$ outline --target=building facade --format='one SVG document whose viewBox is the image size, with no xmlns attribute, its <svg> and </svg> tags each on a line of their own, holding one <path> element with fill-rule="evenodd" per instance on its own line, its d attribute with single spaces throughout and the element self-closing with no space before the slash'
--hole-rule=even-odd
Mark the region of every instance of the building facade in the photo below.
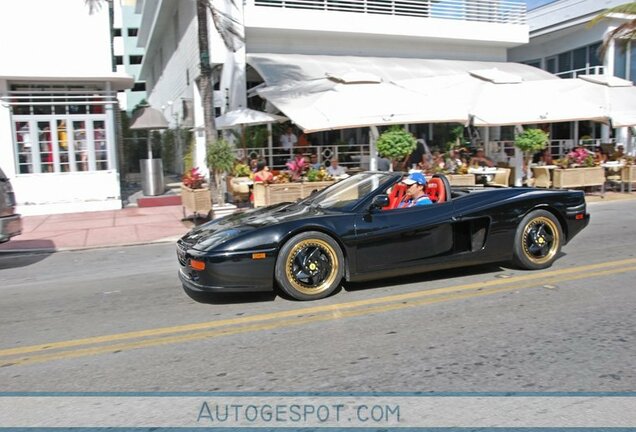
<svg viewBox="0 0 636 432">
<path fill-rule="evenodd" d="M 250 54 L 300 54 L 310 56 L 328 55 L 335 56 L 390 57 L 461 60 L 506 61 L 508 49 L 528 42 L 525 5 L 522 1 L 474 0 L 423 1 L 374 1 L 310 0 L 300 1 L 270 0 L 249 0 L 235 2 L 228 0 L 212 0 L 213 10 L 209 20 L 210 59 L 215 75 L 215 106 L 218 113 L 250 105 L 254 87 L 269 83 L 249 63 Z M 185 117 L 183 100 L 192 100 L 197 125 L 203 124 L 201 102 L 195 81 L 199 74 L 199 57 L 197 39 L 196 0 L 171 1 L 137 0 L 137 10 L 143 14 L 137 41 L 146 51 L 140 77 L 145 78 L 149 104 L 158 109 L 169 104 L 175 110 L 177 119 Z M 194 163 L 204 167 L 203 137 L 198 136 Z"/>
<path fill-rule="evenodd" d="M 626 0 L 557 0 L 528 12 L 529 36 L 529 43 L 509 49 L 508 56 L 509 61 L 525 63 L 545 70 L 564 78 L 574 78 L 583 74 L 603 74 L 619 77 L 636 82 L 636 43 L 629 40 L 620 40 L 610 44 L 604 56 L 598 51 L 605 36 L 619 25 L 635 17 L 613 15 L 593 25 L 591 21 L 606 9 L 626 3 Z M 570 123 L 556 126 L 553 130 L 553 137 L 558 138 L 571 137 L 576 142 L 582 137 L 597 139 L 603 142 L 614 140 L 631 148 L 632 139 L 627 127 L 611 131 L 609 127 L 582 121 L 580 124 Z"/>
<path fill-rule="evenodd" d="M 24 0 L 17 2 L 0 2 L 0 13 L 5 19 L 0 27 L 0 37 L 4 42 L 0 48 L 0 119 L 0 165 L 10 178 L 15 189 L 19 212 L 26 215 L 121 208 L 119 176 L 117 169 L 115 118 L 117 107 L 116 92 L 132 86 L 132 79 L 127 75 L 113 72 L 110 39 L 109 7 L 102 7 L 91 15 L 85 3 L 72 0 Z M 29 27 L 37 29 L 37 36 L 19 39 L 15 37 L 25 31 L 24 20 L 28 17 Z"/>
<path fill-rule="evenodd" d="M 144 49 L 139 47 L 137 41 L 137 37 L 141 20 L 141 14 L 136 12 L 135 5 L 135 0 L 114 0 L 113 44 L 114 58 L 117 72 L 124 73 L 133 77 L 134 81 L 133 87 L 125 90 L 119 94 L 120 108 L 130 114 L 135 107 L 146 98 L 145 82 L 139 77 L 144 54 Z"/>
</svg>

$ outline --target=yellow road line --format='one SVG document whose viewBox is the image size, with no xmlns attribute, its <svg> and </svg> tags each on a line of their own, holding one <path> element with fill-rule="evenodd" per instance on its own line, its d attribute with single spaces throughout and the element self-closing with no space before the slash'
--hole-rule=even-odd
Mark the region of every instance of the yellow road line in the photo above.
<svg viewBox="0 0 636 432">
<path fill-rule="evenodd" d="M 336 304 L 316 306 L 277 312 L 199 323 L 129 332 L 71 340 L 20 347 L 0 350 L 1 357 L 75 347 L 91 344 L 95 344 L 188 332 L 215 328 L 284 318 L 307 314 L 320 313 L 385 303 L 403 301 L 445 293 L 504 285 L 520 281 L 541 279 L 557 275 L 577 273 L 612 267 L 623 266 L 636 263 L 636 258 L 622 260 L 551 271 L 527 274 L 504 279 L 500 279 L 408 293 Z"/>
<path fill-rule="evenodd" d="M 503 292 L 519 290 L 539 286 L 535 280 L 527 280 L 523 283 L 471 292 L 461 292 L 430 298 L 413 299 L 398 303 L 393 302 L 382 305 L 373 305 L 361 308 L 336 311 L 326 314 L 294 318 L 255 324 L 225 328 L 209 331 L 180 335 L 176 335 L 125 343 L 59 352 L 50 352 L 28 357 L 18 358 L 6 361 L 5 365 L 22 365 L 108 353 L 141 348 L 185 342 L 231 335 L 303 325 L 314 323 L 388 312 L 425 305 L 484 296 Z M 622 273 L 636 271 L 636 266 L 617 269 L 610 269 L 592 273 L 588 272 L 576 274 L 554 275 L 543 279 L 540 284 L 562 282 Z"/>
</svg>

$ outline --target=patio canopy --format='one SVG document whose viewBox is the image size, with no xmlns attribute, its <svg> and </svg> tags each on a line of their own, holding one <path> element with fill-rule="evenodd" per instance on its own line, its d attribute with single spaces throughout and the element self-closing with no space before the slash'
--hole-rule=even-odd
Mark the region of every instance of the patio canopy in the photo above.
<svg viewBox="0 0 636 432">
<path fill-rule="evenodd" d="M 316 56 L 273 54 L 253 54 L 248 56 L 250 64 L 260 73 L 268 86 L 257 91 L 260 95 L 307 132 L 364 126 L 415 123 L 455 122 L 485 126 L 525 124 L 585 120 L 606 121 L 610 114 L 618 120 L 617 126 L 629 121 L 636 110 L 628 105 L 624 111 L 608 109 L 604 90 L 597 89 L 582 91 L 585 87 L 576 80 L 561 79 L 540 69 L 517 63 L 336 56 Z"/>
</svg>

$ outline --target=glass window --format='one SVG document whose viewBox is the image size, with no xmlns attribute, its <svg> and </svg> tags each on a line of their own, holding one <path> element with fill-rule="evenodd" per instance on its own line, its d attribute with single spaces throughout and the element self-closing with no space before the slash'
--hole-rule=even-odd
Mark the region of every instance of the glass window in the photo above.
<svg viewBox="0 0 636 432">
<path fill-rule="evenodd" d="M 59 154 L 60 164 L 60 171 L 65 172 L 71 171 L 70 170 L 69 145 L 67 128 L 65 120 L 58 120 L 56 126 L 58 141 Z"/>
<path fill-rule="evenodd" d="M 54 172 L 54 159 L 53 144 L 50 121 L 40 121 L 37 123 L 38 131 L 38 139 L 40 163 L 41 172 Z"/>
<path fill-rule="evenodd" d="M 572 52 L 566 52 L 558 55 L 558 72 L 564 72 L 571 71 L 572 69 Z"/>
<path fill-rule="evenodd" d="M 138 32 L 138 29 L 136 28 L 130 28 L 126 30 L 129 37 L 133 37 L 137 36 Z"/>
<path fill-rule="evenodd" d="M 119 55 L 116 55 L 115 57 L 115 61 L 116 65 L 123 65 L 123 56 Z"/>
<path fill-rule="evenodd" d="M 132 64 L 141 64 L 143 59 L 143 56 L 139 55 L 133 55 L 129 56 L 129 63 Z"/>
<path fill-rule="evenodd" d="M 86 131 L 86 123 L 83 121 L 72 121 L 73 129 L 73 144 L 76 167 L 74 168 L 78 171 L 88 171 L 88 151 Z"/>
<path fill-rule="evenodd" d="M 555 73 L 557 72 L 556 61 L 556 57 L 553 57 L 546 59 L 546 70 L 551 73 Z"/>
<path fill-rule="evenodd" d="M 587 65 L 587 49 L 586 47 L 582 47 L 573 51 L 573 69 L 577 70 L 580 69 L 585 69 Z"/>
<path fill-rule="evenodd" d="M 136 82 L 131 90 L 132 91 L 134 92 L 139 91 L 145 91 L 145 82 Z"/>
<path fill-rule="evenodd" d="M 94 140 L 95 158 L 96 170 L 107 170 L 108 166 L 107 147 L 106 136 L 105 121 L 93 121 L 93 128 Z"/>
<path fill-rule="evenodd" d="M 122 33 L 122 32 L 121 28 L 114 28 L 113 31 L 113 36 L 116 37 L 121 37 Z"/>
<path fill-rule="evenodd" d="M 588 58 L 590 66 L 600 66 L 603 64 L 599 56 L 599 51 L 601 44 L 600 42 L 596 43 L 588 46 Z"/>
<path fill-rule="evenodd" d="M 31 132 L 30 123 L 26 121 L 17 121 L 15 124 L 17 150 L 18 164 L 18 172 L 22 174 L 30 173 L 34 172 L 33 167 L 33 141 Z"/>
<path fill-rule="evenodd" d="M 615 42 L 615 54 L 614 71 L 614 75 L 621 78 L 626 78 L 627 58 L 626 41 L 620 40 Z"/>
</svg>

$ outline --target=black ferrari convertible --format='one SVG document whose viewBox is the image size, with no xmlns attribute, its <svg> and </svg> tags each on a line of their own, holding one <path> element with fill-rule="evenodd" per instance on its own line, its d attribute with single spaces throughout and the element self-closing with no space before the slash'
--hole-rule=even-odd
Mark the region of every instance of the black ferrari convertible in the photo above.
<svg viewBox="0 0 636 432">
<path fill-rule="evenodd" d="M 430 179 L 426 190 L 434 204 L 407 208 L 397 208 L 404 192 L 401 180 L 405 173 L 379 172 L 364 172 L 345 179 L 303 200 L 233 214 L 196 227 L 178 241 L 177 246 L 180 278 L 186 292 L 255 291 L 273 290 L 276 286 L 295 299 L 308 300 L 323 298 L 333 292 L 343 281 L 362 281 L 454 267 L 509 261 L 522 269 L 540 269 L 548 267 L 555 261 L 562 247 L 589 223 L 583 192 L 567 190 L 542 190 L 530 188 L 451 187 L 447 179 L 440 175 Z"/>
</svg>

